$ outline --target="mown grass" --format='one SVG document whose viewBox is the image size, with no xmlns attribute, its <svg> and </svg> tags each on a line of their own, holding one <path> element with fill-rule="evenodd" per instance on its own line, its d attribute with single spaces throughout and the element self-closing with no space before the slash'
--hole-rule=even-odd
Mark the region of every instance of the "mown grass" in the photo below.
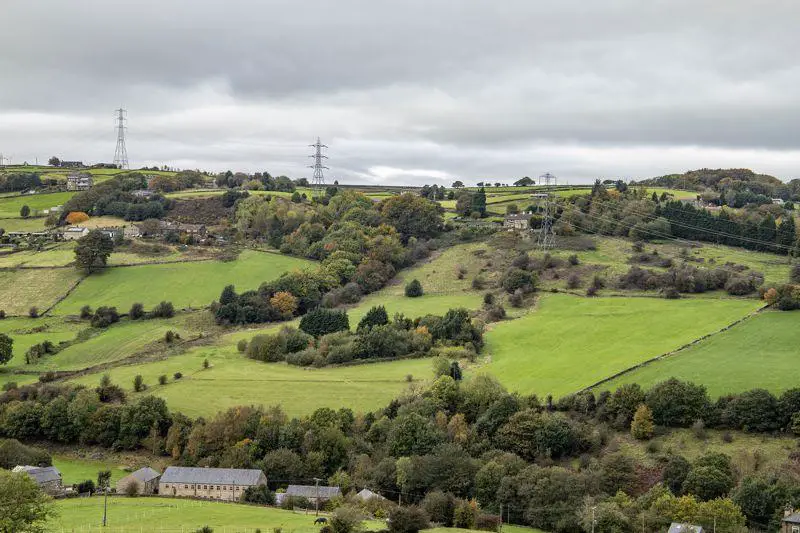
<svg viewBox="0 0 800 533">
<path fill-rule="evenodd" d="M 315 516 L 311 513 L 287 511 L 275 508 L 229 503 L 156 497 L 127 498 L 123 497 L 113 497 L 108 499 L 108 527 L 101 528 L 103 512 L 103 497 L 59 500 L 57 504 L 58 516 L 51 521 L 50 530 L 55 532 L 64 531 L 88 531 L 93 530 L 111 533 L 167 532 L 194 531 L 207 525 L 219 532 L 227 530 L 239 533 L 253 533 L 257 527 L 266 533 L 276 528 L 295 533 L 317 533 L 320 527 L 313 524 Z M 385 522 L 367 521 L 364 526 L 370 530 L 385 528 Z"/>
<path fill-rule="evenodd" d="M 27 315 L 29 308 L 35 306 L 42 312 L 54 304 L 61 297 L 81 278 L 81 274 L 75 269 L 61 268 L 60 269 L 14 270 L 0 271 L 0 307 L 9 315 Z"/>
<path fill-rule="evenodd" d="M 118 464 L 118 462 L 111 460 L 103 460 L 83 459 L 61 455 L 52 455 L 53 465 L 61 472 L 64 485 L 67 486 L 89 480 L 97 482 L 98 472 L 107 470 L 111 472 L 111 479 L 112 487 L 120 479 L 128 474 L 134 468 Z"/>
<path fill-rule="evenodd" d="M 256 252 L 245 250 L 236 260 L 228 262 L 208 261 L 110 268 L 90 276 L 63 302 L 54 309 L 54 314 L 76 314 L 84 304 L 96 307 L 103 305 L 115 306 L 122 312 L 126 312 L 134 302 L 142 302 L 148 309 L 163 300 L 171 301 L 176 308 L 204 307 L 216 300 L 224 287 L 233 283 L 238 291 L 256 288 L 262 283 L 276 278 L 286 271 L 314 266 L 312 262 L 280 254 Z"/>
<path fill-rule="evenodd" d="M 26 204 L 31 210 L 33 215 L 35 211 L 38 211 L 62 205 L 74 195 L 74 192 L 58 192 L 56 193 L 43 193 L 0 198 L 0 218 L 12 218 L 20 216 L 20 209 Z"/>
<path fill-rule="evenodd" d="M 25 354 L 31 346 L 47 341 L 51 342 L 56 345 L 63 341 L 69 341 L 74 340 L 80 330 L 86 328 L 87 324 L 68 322 L 58 318 L 46 317 L 42 319 L 8 319 L 0 323 L 0 327 L 8 325 L 13 326 L 8 328 L 3 327 L 1 332 L 9 335 L 13 341 L 13 357 L 5 368 L 12 369 L 26 368 L 25 359 Z M 13 327 L 15 322 L 19 327 Z"/>
<path fill-rule="evenodd" d="M 760 387 L 778 393 L 795 386 L 800 378 L 800 368 L 797 363 L 798 346 L 800 342 L 800 312 L 789 312 L 770 311 L 761 313 L 729 330 L 675 355 L 650 364 L 629 373 L 601 387 L 612 390 L 622 384 L 635 382 L 647 387 L 671 377 L 703 384 L 714 397 Z"/>
<path fill-rule="evenodd" d="M 582 298 L 564 295 L 548 294 L 541 297 L 536 309 L 520 319 L 495 324 L 486 335 L 487 349 L 490 359 L 485 369 L 495 375 L 510 389 L 544 396 L 551 394 L 557 397 L 576 391 L 643 361 L 679 347 L 697 338 L 722 328 L 757 308 L 760 302 L 744 300 L 705 300 L 701 299 L 669 300 L 650 298 Z"/>
<path fill-rule="evenodd" d="M 4 232 L 25 231 L 42 231 L 46 229 L 44 224 L 45 218 L 41 217 L 36 218 L 30 217 L 32 218 L 0 218 L 0 227 L 6 231 Z"/>
</svg>

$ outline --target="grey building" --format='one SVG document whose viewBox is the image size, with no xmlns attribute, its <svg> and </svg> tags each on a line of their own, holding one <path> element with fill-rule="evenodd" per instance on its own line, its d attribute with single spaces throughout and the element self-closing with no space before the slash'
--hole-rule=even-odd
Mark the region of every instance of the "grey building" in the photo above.
<svg viewBox="0 0 800 533">
<path fill-rule="evenodd" d="M 669 528 L 668 533 L 705 533 L 701 526 L 689 524 L 673 522 Z"/>
<path fill-rule="evenodd" d="M 276 495 L 281 501 L 288 497 L 301 497 L 305 498 L 312 503 L 316 503 L 318 497 L 320 504 L 342 495 L 340 488 L 337 486 L 332 487 L 328 486 L 300 485 L 289 485 L 285 493 Z"/>
<path fill-rule="evenodd" d="M 261 470 L 250 469 L 207 468 L 185 467 L 168 467 L 161 476 L 158 485 L 158 491 L 160 496 L 173 496 L 232 501 L 237 501 L 241 499 L 246 488 L 267 485 L 267 478 Z"/>
<path fill-rule="evenodd" d="M 120 479 L 117 483 L 116 487 L 117 493 L 127 494 L 131 485 L 136 485 L 136 494 L 143 495 L 151 495 L 158 491 L 158 484 L 161 474 L 155 470 L 149 467 L 144 467 Z"/>
<path fill-rule="evenodd" d="M 61 473 L 57 468 L 52 466 L 46 467 L 37 467 L 26 465 L 16 467 L 11 471 L 16 472 L 24 472 L 35 481 L 43 491 L 52 496 L 62 496 L 65 492 L 63 486 Z"/>
</svg>

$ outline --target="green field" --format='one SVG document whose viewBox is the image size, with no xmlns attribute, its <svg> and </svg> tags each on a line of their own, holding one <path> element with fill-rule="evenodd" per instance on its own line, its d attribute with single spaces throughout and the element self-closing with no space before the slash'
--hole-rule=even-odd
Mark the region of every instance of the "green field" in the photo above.
<svg viewBox="0 0 800 533">
<path fill-rule="evenodd" d="M 111 480 L 112 486 L 120 479 L 128 474 L 128 470 L 133 470 L 134 468 L 119 464 L 115 461 L 111 460 L 103 460 L 81 459 L 60 455 L 53 455 L 53 465 L 61 472 L 64 485 L 68 486 L 79 483 L 86 480 L 91 480 L 96 483 L 98 472 L 107 470 L 111 472 Z"/>
<path fill-rule="evenodd" d="M 45 218 L 40 217 L 38 218 L 0 218 L 0 228 L 4 229 L 6 232 L 23 231 L 27 232 L 42 231 L 46 229 L 44 224 Z"/>
<path fill-rule="evenodd" d="M 800 313 L 769 311 L 763 312 L 725 332 L 677 354 L 635 370 L 600 388 L 612 390 L 621 384 L 635 382 L 645 387 L 672 377 L 705 385 L 713 397 L 760 387 L 779 393 L 796 385 L 800 379 L 800 368 L 797 363 L 798 346 L 800 342 Z"/>
<path fill-rule="evenodd" d="M 64 296 L 82 276 L 77 270 L 68 268 L 59 268 L 59 269 L 0 271 L 0 307 L 9 315 L 27 315 L 29 308 L 34 305 L 39 309 L 40 313 L 54 304 L 60 297 Z"/>
<path fill-rule="evenodd" d="M 13 253 L 0 254 L 0 268 L 14 268 L 22 266 L 44 266 L 48 267 L 68 265 L 74 261 L 74 245 L 71 241 L 65 243 L 51 244 L 43 251 L 25 250 Z"/>
<path fill-rule="evenodd" d="M 59 500 L 56 505 L 60 516 L 51 521 L 50 532 L 104 531 L 108 533 L 181 532 L 190 533 L 206 525 L 211 526 L 218 533 L 253 533 L 257 527 L 266 533 L 278 528 L 294 533 L 318 533 L 319 526 L 313 526 L 314 516 L 313 511 L 308 514 L 264 507 L 229 503 L 154 497 L 131 498 L 119 497 L 110 498 L 108 502 L 108 527 L 101 529 L 103 510 L 103 497 Z M 364 525 L 371 530 L 383 528 L 386 524 L 370 520 Z"/>
<path fill-rule="evenodd" d="M 171 301 L 177 309 L 189 307 L 200 308 L 208 305 L 218 298 L 221 291 L 227 284 L 234 284 L 239 291 L 256 288 L 262 283 L 276 278 L 286 271 L 314 266 L 312 262 L 280 254 L 245 251 L 236 260 L 231 262 L 209 261 L 110 268 L 89 277 L 63 302 L 54 309 L 54 314 L 76 314 L 84 304 L 96 307 L 102 305 L 116 306 L 121 311 L 127 311 L 134 302 L 142 302 L 148 309 L 163 300 Z"/>
<path fill-rule="evenodd" d="M 49 209 L 56 206 L 62 205 L 74 195 L 74 192 L 58 192 L 56 193 L 43 193 L 10 197 L 0 198 L 0 218 L 8 218 L 19 217 L 20 211 L 23 205 L 28 205 L 32 212 L 40 210 Z"/>
<path fill-rule="evenodd" d="M 5 367 L 11 369 L 17 369 L 26 367 L 24 356 L 30 347 L 48 340 L 57 346 L 59 342 L 73 340 L 81 329 L 88 328 L 88 324 L 71 323 L 52 317 L 46 317 L 41 319 L 7 319 L 0 323 L 0 332 L 8 334 L 13 340 L 13 358 Z"/>
<path fill-rule="evenodd" d="M 495 324 L 486 336 L 487 350 L 490 360 L 485 369 L 499 378 L 509 389 L 544 396 L 551 394 L 557 397 L 574 392 L 633 365 L 679 347 L 699 337 L 722 328 L 757 308 L 760 302 L 751 300 L 699 299 L 668 300 L 652 298 L 582 298 L 564 295 L 549 294 L 542 297 L 536 309 L 521 319 Z"/>
</svg>

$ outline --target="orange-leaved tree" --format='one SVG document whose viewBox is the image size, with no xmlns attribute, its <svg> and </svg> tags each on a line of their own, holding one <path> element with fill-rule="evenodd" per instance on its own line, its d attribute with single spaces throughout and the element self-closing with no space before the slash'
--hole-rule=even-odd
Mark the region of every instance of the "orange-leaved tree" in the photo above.
<svg viewBox="0 0 800 533">
<path fill-rule="evenodd" d="M 76 224 L 87 221 L 90 217 L 84 212 L 69 212 L 65 219 L 67 223 L 72 224 Z"/>
</svg>

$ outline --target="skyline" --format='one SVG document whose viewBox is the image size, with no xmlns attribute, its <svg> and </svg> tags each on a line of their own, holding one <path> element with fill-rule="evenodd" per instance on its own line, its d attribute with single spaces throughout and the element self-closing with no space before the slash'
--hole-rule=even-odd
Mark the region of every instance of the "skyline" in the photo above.
<svg viewBox="0 0 800 533">
<path fill-rule="evenodd" d="M 798 176 L 800 145 L 795 125 L 800 117 L 800 100 L 793 89 L 800 80 L 793 53 L 800 40 L 791 26 L 800 8 L 787 0 L 694 3 L 684 0 L 643 4 L 628 0 L 537 2 L 506 0 L 497 6 L 476 0 L 409 1 L 393 6 L 358 0 L 304 2 L 233 0 L 222 5 L 198 5 L 187 0 L 101 2 L 89 0 L 76 5 L 50 0 L 32 5 L 22 0 L 9 0 L 4 9 L 5 30 L 0 36 L 0 152 L 17 163 L 57 157 L 110 163 L 116 139 L 112 110 L 121 106 L 129 110 L 128 151 L 132 167 L 160 165 L 213 171 L 240 170 L 311 178 L 307 145 L 319 137 L 330 146 L 330 182 L 396 184 L 503 181 L 550 172 L 569 183 L 588 183 L 597 178 L 639 179 L 700 168 L 749 168 L 787 181 Z M 37 39 L 26 37 L 35 26 Z"/>
</svg>

